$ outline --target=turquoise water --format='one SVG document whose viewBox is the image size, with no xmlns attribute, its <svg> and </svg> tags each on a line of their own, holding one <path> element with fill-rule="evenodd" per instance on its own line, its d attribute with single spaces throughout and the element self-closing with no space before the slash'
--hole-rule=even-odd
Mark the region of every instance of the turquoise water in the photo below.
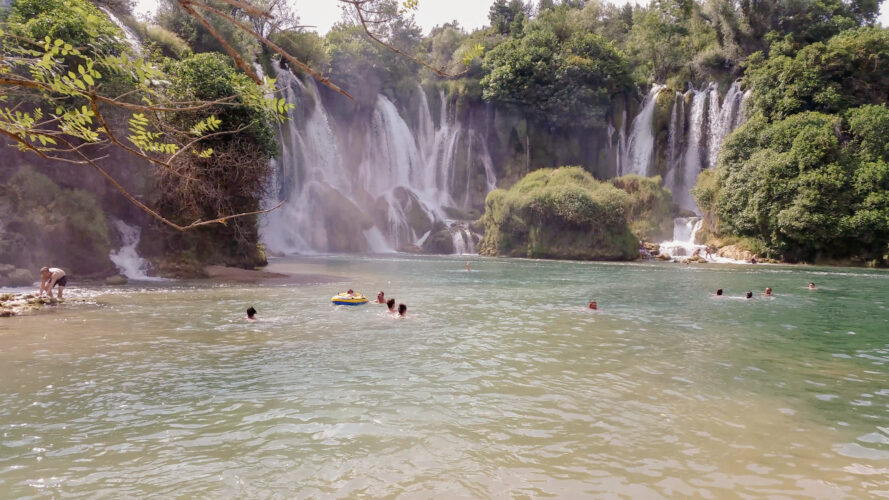
<svg viewBox="0 0 889 500">
<path fill-rule="evenodd" d="M 889 273 L 856 269 L 587 263 L 472 258 L 472 272 L 465 272 L 465 258 L 340 256 L 274 261 L 271 270 L 337 275 L 333 283 L 281 285 L 166 283 L 110 289 L 69 287 L 65 293 L 89 300 L 48 314 L 0 321 L 0 497 L 348 497 L 519 497 L 796 496 L 826 498 L 889 495 Z M 391 318 L 382 306 L 332 307 L 330 296 L 350 287 L 373 298 L 380 289 L 409 307 L 406 319 Z M 246 323 L 242 312 L 253 304 L 262 321 Z M 767 285 L 774 289 L 775 299 L 758 296 Z M 717 300 L 709 295 L 721 286 L 728 296 Z M 599 312 L 585 309 L 590 298 L 598 301 Z M 758 293 L 753 301 L 740 298 L 748 289 Z"/>
</svg>

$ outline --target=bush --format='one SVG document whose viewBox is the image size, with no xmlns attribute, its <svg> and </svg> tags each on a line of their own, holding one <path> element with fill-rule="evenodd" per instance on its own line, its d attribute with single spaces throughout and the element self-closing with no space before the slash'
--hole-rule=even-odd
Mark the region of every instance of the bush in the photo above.
<svg viewBox="0 0 889 500">
<path fill-rule="evenodd" d="M 774 123 L 768 123 L 760 118 L 742 127 L 727 139 L 715 173 L 701 176 L 693 192 L 700 206 L 719 221 L 719 233 L 761 240 L 768 255 L 794 261 L 802 260 L 858 258 L 868 260 L 883 260 L 889 243 L 889 149 L 880 138 L 889 127 L 889 110 L 884 105 L 849 109 L 845 117 L 814 112 L 796 114 Z"/>
<path fill-rule="evenodd" d="M 636 258 L 638 240 L 629 229 L 627 213 L 631 203 L 629 194 L 611 184 L 597 181 L 580 167 L 563 167 L 556 169 L 542 169 L 531 172 L 508 191 L 500 189 L 492 191 L 486 199 L 486 210 L 482 220 L 485 226 L 485 233 L 480 252 L 487 255 L 498 255 L 545 258 L 559 258 L 589 260 L 603 259 L 624 260 Z"/>
</svg>

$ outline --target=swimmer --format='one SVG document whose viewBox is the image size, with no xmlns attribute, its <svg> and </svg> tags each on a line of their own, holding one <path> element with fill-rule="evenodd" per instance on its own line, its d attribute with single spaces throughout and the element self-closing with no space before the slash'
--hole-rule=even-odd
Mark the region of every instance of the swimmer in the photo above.
<svg viewBox="0 0 889 500">
<path fill-rule="evenodd" d="M 810 282 L 808 285 L 808 289 L 811 290 L 816 290 L 816 286 L 815 286 L 814 282 Z"/>
<path fill-rule="evenodd" d="M 382 290 L 378 293 L 377 298 L 377 303 L 384 304 L 382 303 L 386 303 L 386 301 L 384 297 L 384 293 Z"/>
<path fill-rule="evenodd" d="M 255 317 L 257 313 L 257 312 L 254 307 L 250 306 L 246 311 L 247 317 L 246 319 L 252 321 L 256 321 L 259 319 Z"/>
<path fill-rule="evenodd" d="M 398 307 L 398 316 L 401 317 L 405 317 L 406 313 L 407 307 L 404 303 L 400 303 Z"/>
<path fill-rule="evenodd" d="M 597 310 L 597 304 L 595 300 L 591 300 L 589 303 L 588 308 L 591 310 Z"/>
<path fill-rule="evenodd" d="M 763 295 L 767 297 L 773 297 L 772 291 L 771 287 L 767 287 L 765 290 L 765 292 Z"/>
<path fill-rule="evenodd" d="M 471 272 L 471 263 L 472 262 L 468 261 L 466 263 L 466 270 L 467 272 Z"/>
<path fill-rule="evenodd" d="M 395 309 L 395 300 L 391 297 L 386 303 L 388 308 L 388 312 L 393 314 L 396 312 Z"/>
<path fill-rule="evenodd" d="M 745 295 L 746 300 L 747 299 L 751 299 L 753 296 L 753 292 L 751 291 L 747 291 Z"/>
<path fill-rule="evenodd" d="M 723 296 L 723 289 L 721 288 L 719 288 L 714 295 L 714 296 L 719 297 Z"/>
</svg>

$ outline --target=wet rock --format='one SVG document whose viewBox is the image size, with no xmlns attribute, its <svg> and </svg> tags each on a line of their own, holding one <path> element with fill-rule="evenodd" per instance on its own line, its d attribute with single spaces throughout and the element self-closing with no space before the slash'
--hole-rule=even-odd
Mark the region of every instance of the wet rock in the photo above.
<svg viewBox="0 0 889 500">
<path fill-rule="evenodd" d="M 423 244 L 423 249 L 426 253 L 435 254 L 453 254 L 455 251 L 453 237 L 449 229 L 445 227 L 431 234 Z"/>
<path fill-rule="evenodd" d="M 8 264 L 0 264 L 0 276 L 6 276 L 10 273 L 16 269 L 15 266 Z"/>
<path fill-rule="evenodd" d="M 660 245 L 656 243 L 642 242 L 642 246 L 653 256 L 656 256 L 660 254 Z"/>
<path fill-rule="evenodd" d="M 694 255 L 682 261 L 685 263 L 707 263 L 707 260 L 702 257 L 699 255 Z"/>
<path fill-rule="evenodd" d="M 115 286 L 124 285 L 128 283 L 128 279 L 121 275 L 117 275 L 108 277 L 104 280 L 105 284 Z"/>
<path fill-rule="evenodd" d="M 421 254 L 425 253 L 422 248 L 416 245 L 410 244 L 406 244 L 398 248 L 397 251 L 402 253 L 417 254 Z"/>
<path fill-rule="evenodd" d="M 655 258 L 658 260 L 666 261 L 670 261 L 673 259 L 672 258 L 669 254 L 664 253 L 657 255 Z"/>
<path fill-rule="evenodd" d="M 54 298 L 37 297 L 32 294 L 4 294 L 0 296 L 0 317 L 10 317 L 33 312 L 38 310 L 47 305 L 54 306 L 62 302 Z"/>
<path fill-rule="evenodd" d="M 15 269 L 8 274 L 1 281 L 8 286 L 27 286 L 32 285 L 35 281 L 35 277 L 32 272 L 24 269 Z"/>
<path fill-rule="evenodd" d="M 753 253 L 739 245 L 729 245 L 723 247 L 718 250 L 717 255 L 720 257 L 743 261 L 749 261 L 753 257 Z"/>
</svg>

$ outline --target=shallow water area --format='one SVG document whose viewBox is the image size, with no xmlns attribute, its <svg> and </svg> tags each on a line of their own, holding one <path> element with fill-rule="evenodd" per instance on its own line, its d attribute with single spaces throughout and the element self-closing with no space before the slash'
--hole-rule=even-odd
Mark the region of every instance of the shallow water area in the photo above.
<svg viewBox="0 0 889 500">
<path fill-rule="evenodd" d="M 342 277 L 341 282 L 323 284 L 186 282 L 138 283 L 118 288 L 66 288 L 65 295 L 89 300 L 44 314 L 0 320 L 0 497 L 141 497 L 150 495 L 196 497 L 428 497 L 599 496 L 658 497 L 794 496 L 824 498 L 889 495 L 889 272 L 813 267 L 687 265 L 668 263 L 594 263 L 389 255 L 385 256 L 327 256 L 274 260 L 269 271 Z M 330 297 L 348 287 L 373 299 L 379 290 L 408 306 L 407 318 L 393 318 L 378 303 L 358 307 L 330 306 Z M 248 306 L 258 309 L 258 323 L 243 319 Z M 760 296 L 766 285 L 774 288 L 774 299 Z M 585 309 L 590 299 L 597 300 L 599 311 Z M 710 296 L 722 287 L 727 297 Z"/>
</svg>

